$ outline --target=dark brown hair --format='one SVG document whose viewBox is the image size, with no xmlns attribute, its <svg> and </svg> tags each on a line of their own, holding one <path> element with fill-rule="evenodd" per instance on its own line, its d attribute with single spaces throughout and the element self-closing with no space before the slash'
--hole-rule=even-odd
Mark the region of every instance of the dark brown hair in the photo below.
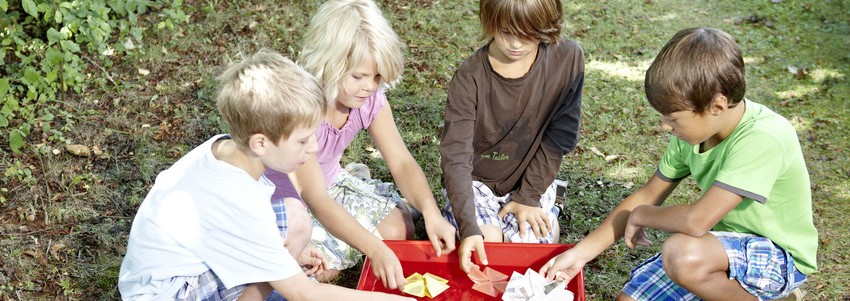
<svg viewBox="0 0 850 301">
<path fill-rule="evenodd" d="M 483 29 L 483 39 L 489 41 L 499 32 L 505 32 L 525 40 L 535 39 L 547 44 L 556 44 L 559 39 L 562 23 L 563 10 L 560 0 L 480 0 L 479 16 Z"/>
<path fill-rule="evenodd" d="M 691 28 L 677 32 L 669 42 L 664 46 L 647 71 L 645 79 L 645 92 L 648 100 L 655 109 L 662 114 L 688 110 L 698 113 L 704 112 L 712 103 L 713 98 L 719 93 L 726 97 L 732 108 L 743 99 L 746 90 L 745 69 L 741 51 L 731 36 L 721 30 L 709 28 Z"/>
</svg>

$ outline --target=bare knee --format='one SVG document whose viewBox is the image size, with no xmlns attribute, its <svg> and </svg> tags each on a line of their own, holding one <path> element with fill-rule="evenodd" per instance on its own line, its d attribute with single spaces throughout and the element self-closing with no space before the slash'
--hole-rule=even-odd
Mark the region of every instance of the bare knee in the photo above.
<svg viewBox="0 0 850 301">
<path fill-rule="evenodd" d="M 286 198 L 287 231 L 284 245 L 295 258 L 299 256 L 303 250 L 309 243 L 312 231 L 312 219 L 303 203 L 299 200 L 292 198 Z"/>
<path fill-rule="evenodd" d="M 480 225 L 480 229 L 483 234 L 485 242 L 504 242 L 504 234 L 501 228 L 497 226 L 493 225 Z"/>
<path fill-rule="evenodd" d="M 705 251 L 699 238 L 677 233 L 666 240 L 662 246 L 662 260 L 664 269 L 666 273 L 671 280 L 680 285 L 690 283 L 698 283 L 705 280 L 709 272 L 707 269 L 708 265 Z"/>
<path fill-rule="evenodd" d="M 383 239 L 392 240 L 403 240 L 412 239 L 413 233 L 413 222 L 409 211 L 403 210 L 399 207 L 395 207 L 379 224 L 377 229 Z"/>
<path fill-rule="evenodd" d="M 628 295 L 622 292 L 620 292 L 620 293 L 616 299 L 616 301 L 633 301 L 635 300 Z"/>
</svg>

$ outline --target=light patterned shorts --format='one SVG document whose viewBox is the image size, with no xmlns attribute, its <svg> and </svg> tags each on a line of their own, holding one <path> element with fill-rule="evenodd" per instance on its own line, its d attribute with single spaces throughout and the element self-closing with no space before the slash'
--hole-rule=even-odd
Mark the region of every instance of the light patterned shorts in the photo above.
<svg viewBox="0 0 850 301">
<path fill-rule="evenodd" d="M 377 226 L 397 205 L 401 200 L 392 183 L 384 183 L 377 180 L 371 180 L 365 181 L 346 172 L 340 172 L 336 181 L 329 189 L 329 194 L 336 202 L 340 204 L 368 231 L 378 236 Z M 333 236 L 319 223 L 317 219 L 313 218 L 313 225 L 311 243 L 321 250 L 327 257 L 330 269 L 339 270 L 350 268 L 357 264 L 362 253 L 341 240 Z"/>
<path fill-rule="evenodd" d="M 220 301 L 224 301 L 237 300 L 247 286 L 245 285 L 239 285 L 227 290 L 224 285 L 216 274 L 211 269 L 199 275 L 192 277 L 181 277 L 186 279 L 184 286 L 180 289 L 172 300 L 179 301 L 199 300 Z"/>
<path fill-rule="evenodd" d="M 492 225 L 499 226 L 502 230 L 504 234 L 505 242 L 547 243 L 557 243 L 559 237 L 554 237 L 554 233 L 550 231 L 548 234 L 540 238 L 535 237 L 531 226 L 526 224 L 526 233 L 525 238 L 520 238 L 517 220 L 514 214 L 508 214 L 502 219 L 499 218 L 498 213 L 510 200 L 512 192 L 504 196 L 496 196 L 489 187 L 478 181 L 473 181 L 473 190 L 476 213 L 476 218 L 478 225 Z M 543 210 L 549 220 L 551 229 L 559 228 L 558 217 L 560 211 L 559 207 L 555 205 L 557 184 L 553 182 L 541 196 L 540 202 Z M 453 214 L 450 202 L 445 189 L 442 189 L 443 195 L 446 201 L 445 210 L 445 215 L 448 221 L 452 223 L 457 229 L 457 222 Z"/>
</svg>

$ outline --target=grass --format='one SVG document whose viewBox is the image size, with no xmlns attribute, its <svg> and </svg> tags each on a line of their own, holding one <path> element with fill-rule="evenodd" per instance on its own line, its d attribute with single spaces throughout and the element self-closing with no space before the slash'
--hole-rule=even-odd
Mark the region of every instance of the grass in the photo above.
<svg viewBox="0 0 850 301">
<path fill-rule="evenodd" d="M 104 154 L 78 158 L 65 152 L 63 144 L 31 142 L 24 154 L 12 155 L 4 146 L 0 168 L 6 172 L 0 196 L 5 197 L 0 216 L 0 297 L 5 300 L 117 300 L 117 275 L 132 217 L 157 173 L 211 135 L 224 130 L 213 105 L 214 76 L 241 51 L 251 52 L 266 46 L 294 58 L 299 48 L 300 35 L 319 1 L 272 1 L 186 0 L 184 10 L 191 15 L 191 22 L 171 31 L 154 31 L 155 12 L 142 16 L 142 22 L 150 22 L 144 43 L 131 55 L 114 58 L 115 64 L 106 71 L 116 85 L 103 79 L 108 75 L 96 67 L 91 67 L 91 86 L 82 94 L 68 97 L 68 108 L 79 116 L 73 130 L 66 135 L 72 142 L 100 148 Z M 595 227 L 618 201 L 645 182 L 652 173 L 669 137 L 658 130 L 659 115 L 646 104 L 642 89 L 643 72 L 664 43 L 679 29 L 697 26 L 717 27 L 734 35 L 744 53 L 748 72 L 748 98 L 769 106 L 792 121 L 797 128 L 812 180 L 815 222 L 820 233 L 819 270 L 804 286 L 810 300 L 850 300 L 850 270 L 842 264 L 850 261 L 846 215 L 850 213 L 850 163 L 847 158 L 850 117 L 850 5 L 845 1 L 696 1 L 674 0 L 620 1 L 567 1 L 564 36 L 579 41 L 586 53 L 586 71 L 581 136 L 577 149 L 566 157 L 559 174 L 570 181 L 568 207 L 562 221 L 562 243 L 574 243 Z M 473 1 L 386 0 L 379 3 L 406 44 L 407 67 L 403 83 L 389 93 L 396 119 L 410 150 L 422 166 L 437 196 L 440 175 L 438 147 L 447 85 L 458 63 L 479 47 L 477 9 Z M 632 251 L 619 242 L 585 267 L 588 299 L 609 301 L 616 295 L 631 268 L 657 250 L 658 246 Z M 359 138 L 343 160 L 369 164 L 375 176 L 390 180 L 382 159 L 374 154 L 368 137 Z M 684 204 L 700 194 L 690 180 L 679 187 L 669 202 Z M 667 234 L 650 232 L 657 243 Z M 150 70 L 150 75 L 140 75 L 138 69 Z M 620 155 L 619 159 L 605 160 L 607 155 Z"/>
</svg>

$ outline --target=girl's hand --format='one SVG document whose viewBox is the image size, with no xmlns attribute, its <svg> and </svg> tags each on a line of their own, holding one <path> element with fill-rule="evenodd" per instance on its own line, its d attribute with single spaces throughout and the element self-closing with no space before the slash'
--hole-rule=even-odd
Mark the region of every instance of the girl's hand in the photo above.
<svg viewBox="0 0 850 301">
<path fill-rule="evenodd" d="M 391 289 L 397 289 L 401 290 L 406 283 L 400 262 L 391 249 L 381 242 L 380 245 L 375 252 L 371 252 L 367 254 L 372 262 L 372 269 L 375 276 L 380 279 L 385 287 Z"/>
<path fill-rule="evenodd" d="M 524 225 L 525 221 L 530 225 L 534 234 L 537 238 L 541 238 L 551 232 L 549 219 L 543 211 L 542 208 L 529 206 L 510 201 L 499 211 L 499 216 L 502 220 L 508 213 L 513 213 L 517 219 L 517 225 L 519 229 L 519 234 L 520 238 L 525 238 L 526 227 Z"/>
<path fill-rule="evenodd" d="M 455 227 L 440 215 L 436 215 L 429 218 L 425 218 L 425 222 L 426 232 L 431 243 L 439 258 L 442 254 L 447 254 L 455 250 L 456 246 L 455 243 L 456 231 Z"/>
</svg>

